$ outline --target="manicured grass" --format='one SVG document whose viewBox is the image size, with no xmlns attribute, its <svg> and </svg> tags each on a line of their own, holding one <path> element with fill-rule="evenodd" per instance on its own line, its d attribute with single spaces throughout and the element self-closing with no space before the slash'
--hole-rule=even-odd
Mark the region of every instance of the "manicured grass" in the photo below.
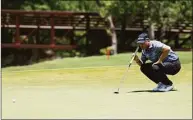
<svg viewBox="0 0 193 120">
<path fill-rule="evenodd" d="M 178 90 L 164 93 L 158 92 L 146 92 L 146 90 L 150 90 L 156 86 L 156 85 L 142 74 L 139 69 L 139 66 L 134 62 L 127 73 L 127 76 L 123 84 L 119 86 L 120 81 L 125 73 L 127 68 L 126 66 L 131 57 L 131 53 L 127 54 L 120 54 L 115 56 L 111 56 L 108 61 L 105 56 L 96 56 L 84 58 L 67 58 L 44 62 L 28 66 L 23 66 L 3 68 L 2 71 L 2 118 L 7 119 L 52 119 L 89 119 L 87 118 L 96 119 L 141 119 L 188 119 L 192 118 L 192 52 L 178 52 L 178 54 L 182 63 L 182 69 L 177 75 L 168 77 L 174 82 L 174 86 Z M 116 88 L 120 87 L 120 94 L 112 94 L 118 89 Z M 13 99 L 17 101 L 12 102 Z M 137 91 L 143 91 L 141 92 L 135 92 Z"/>
<path fill-rule="evenodd" d="M 15 67 L 3 68 L 2 75 L 2 84 L 23 85 L 75 85 L 80 85 L 93 84 L 101 86 L 105 85 L 109 86 L 110 85 L 117 85 L 125 72 L 127 63 L 131 57 L 131 53 L 127 54 L 120 54 L 115 56 L 111 56 L 111 57 L 108 61 L 105 56 L 96 56 L 84 58 L 69 58 L 61 59 L 50 61 L 40 63 L 29 66 Z M 177 82 L 182 82 L 191 81 L 192 71 L 192 52 L 178 52 L 182 64 L 182 68 L 179 74 L 175 76 L 169 76 Z M 144 83 L 151 83 L 140 71 L 138 65 L 134 62 L 129 70 L 127 79 L 129 79 L 128 84 L 135 83 L 133 84 Z M 80 68 L 82 67 L 89 67 L 87 68 Z"/>
<path fill-rule="evenodd" d="M 110 59 L 107 59 L 106 56 L 96 56 L 81 58 L 68 58 L 60 59 L 49 61 L 38 63 L 33 65 L 25 66 L 11 67 L 3 68 L 2 71 L 16 71 L 31 70 L 48 69 L 52 69 L 67 68 L 71 68 L 86 67 L 103 66 L 112 66 L 123 65 L 127 65 L 131 58 L 132 53 L 127 53 L 125 54 L 120 54 L 112 56 L 110 56 Z M 192 52 L 177 52 L 178 56 L 179 55 L 181 63 L 183 64 L 187 64 L 192 63 Z M 142 53 L 138 53 L 139 57 L 141 54 Z"/>
</svg>

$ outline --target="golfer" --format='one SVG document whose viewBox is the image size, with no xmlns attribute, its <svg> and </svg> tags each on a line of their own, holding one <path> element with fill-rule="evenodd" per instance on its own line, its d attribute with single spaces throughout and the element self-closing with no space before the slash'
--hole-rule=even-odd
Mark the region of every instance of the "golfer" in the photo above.
<svg viewBox="0 0 193 120">
<path fill-rule="evenodd" d="M 172 81 L 168 79 L 167 75 L 173 75 L 177 74 L 180 70 L 181 68 L 181 64 L 179 60 L 179 58 L 170 47 L 164 44 L 159 41 L 153 40 L 150 41 L 147 34 L 145 33 L 143 33 L 138 36 L 137 42 L 142 50 L 141 60 L 137 55 L 134 59 L 136 62 L 140 67 L 141 72 L 145 75 L 151 80 L 157 84 L 157 87 L 152 90 L 154 91 L 158 91 L 165 92 L 170 91 L 173 89 L 173 85 Z M 147 60 L 151 61 L 152 62 L 147 62 Z"/>
</svg>

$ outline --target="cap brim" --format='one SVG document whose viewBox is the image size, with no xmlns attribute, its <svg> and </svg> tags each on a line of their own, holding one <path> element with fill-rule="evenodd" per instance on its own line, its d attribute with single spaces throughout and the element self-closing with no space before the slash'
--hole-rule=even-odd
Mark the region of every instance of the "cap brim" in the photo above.
<svg viewBox="0 0 193 120">
<path fill-rule="evenodd" d="M 137 43 L 140 43 L 138 44 L 143 43 L 146 41 L 137 41 Z"/>
</svg>

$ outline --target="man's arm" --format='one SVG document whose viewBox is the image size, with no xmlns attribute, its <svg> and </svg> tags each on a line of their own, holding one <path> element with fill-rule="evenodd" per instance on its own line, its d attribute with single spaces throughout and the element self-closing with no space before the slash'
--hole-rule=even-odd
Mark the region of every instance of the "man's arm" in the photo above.
<svg viewBox="0 0 193 120">
<path fill-rule="evenodd" d="M 156 64 L 162 63 L 163 60 L 167 57 L 170 50 L 171 49 L 167 47 L 163 47 L 162 49 L 162 53 L 159 58 L 157 62 L 153 63 Z"/>
</svg>

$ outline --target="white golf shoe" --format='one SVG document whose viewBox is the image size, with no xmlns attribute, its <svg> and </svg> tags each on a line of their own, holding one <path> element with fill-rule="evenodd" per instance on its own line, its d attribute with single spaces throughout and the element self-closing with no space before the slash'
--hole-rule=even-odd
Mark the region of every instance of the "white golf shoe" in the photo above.
<svg viewBox="0 0 193 120">
<path fill-rule="evenodd" d="M 159 91 L 160 87 L 161 89 L 163 84 L 160 82 L 156 85 L 158 86 L 152 90 L 155 91 Z"/>
<path fill-rule="evenodd" d="M 166 85 L 160 82 L 159 82 L 156 88 L 153 89 L 153 91 L 158 92 L 167 92 L 172 90 L 173 88 L 173 86 L 171 85 Z"/>
<path fill-rule="evenodd" d="M 162 88 L 161 86 L 158 90 L 162 92 L 167 92 L 173 90 L 174 86 L 173 88 L 173 85 L 166 85 L 162 84 Z"/>
</svg>

